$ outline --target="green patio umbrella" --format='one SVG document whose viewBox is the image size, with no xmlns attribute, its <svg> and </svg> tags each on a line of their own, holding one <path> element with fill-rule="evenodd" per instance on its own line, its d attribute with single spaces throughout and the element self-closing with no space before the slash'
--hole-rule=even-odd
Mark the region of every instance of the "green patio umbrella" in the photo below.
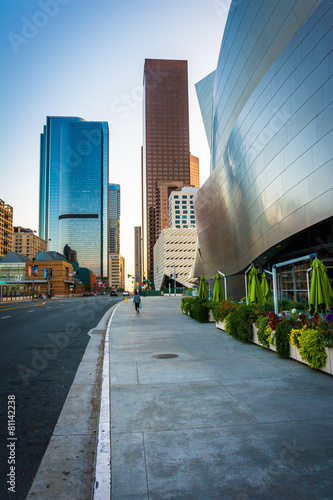
<svg viewBox="0 0 333 500">
<path fill-rule="evenodd" d="M 319 259 L 314 259 L 311 266 L 313 270 L 312 275 L 310 288 L 309 307 L 311 314 L 318 313 L 322 311 L 328 311 L 331 303 L 331 289 L 330 285 L 324 276 L 325 273 L 322 267 L 323 266 Z"/>
<path fill-rule="evenodd" d="M 324 287 L 325 301 L 327 305 L 328 303 L 328 309 L 333 306 L 333 293 L 331 285 L 327 272 L 326 266 L 324 265 L 320 262 L 320 266 L 322 274 Z"/>
<path fill-rule="evenodd" d="M 215 281 L 213 293 L 213 302 L 219 303 L 220 302 L 223 300 L 225 300 L 225 297 L 223 288 L 221 280 L 220 275 L 217 273 L 215 277 Z"/>
<path fill-rule="evenodd" d="M 205 277 L 203 276 L 201 276 L 200 281 L 198 293 L 198 297 L 202 299 L 207 299 L 208 297 L 208 292 L 206 284 Z"/>
<path fill-rule="evenodd" d="M 248 304 L 250 304 L 254 302 L 262 303 L 263 301 L 262 293 L 257 271 L 254 267 L 252 267 L 248 277 Z"/>
<path fill-rule="evenodd" d="M 263 300 L 264 301 L 270 301 L 272 298 L 270 287 L 269 287 L 267 279 L 266 274 L 264 271 L 262 274 L 261 289 Z"/>
</svg>

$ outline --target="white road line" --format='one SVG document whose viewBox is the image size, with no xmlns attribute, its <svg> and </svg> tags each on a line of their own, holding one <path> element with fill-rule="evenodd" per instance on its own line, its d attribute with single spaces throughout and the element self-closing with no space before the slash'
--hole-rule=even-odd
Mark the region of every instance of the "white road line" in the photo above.
<svg viewBox="0 0 333 500">
<path fill-rule="evenodd" d="M 12 317 L 10 316 L 4 316 L 6 317 L 1 317 L 1 319 L 6 319 Z"/>
<path fill-rule="evenodd" d="M 47 306 L 47 309 L 53 308 L 51 306 Z"/>
<path fill-rule="evenodd" d="M 29 312 L 27 313 L 35 312 L 35 310 L 31 310 L 26 312 Z"/>
<path fill-rule="evenodd" d="M 120 302 L 113 311 L 108 324 L 105 337 L 102 378 L 102 385 L 100 405 L 100 411 L 98 428 L 97 445 L 95 467 L 95 478 L 93 496 L 93 500 L 103 500 L 111 498 L 111 445 L 110 422 L 110 334 L 111 323 L 116 310 L 122 302 Z"/>
</svg>

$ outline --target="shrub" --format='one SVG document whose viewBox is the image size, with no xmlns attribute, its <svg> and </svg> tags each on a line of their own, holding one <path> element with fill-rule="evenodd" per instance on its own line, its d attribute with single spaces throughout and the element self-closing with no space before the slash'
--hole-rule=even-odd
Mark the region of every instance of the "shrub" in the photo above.
<svg viewBox="0 0 333 500">
<path fill-rule="evenodd" d="M 324 347 L 333 347 L 333 321 L 321 320 L 320 320 L 317 325 L 317 329 L 321 337 Z"/>
<path fill-rule="evenodd" d="M 185 300 L 183 306 L 184 312 L 190 315 L 191 318 L 199 322 L 204 323 L 209 321 L 209 315 L 210 305 L 208 301 L 200 298 L 183 298 L 190 300 Z"/>
<path fill-rule="evenodd" d="M 309 366 L 312 368 L 317 369 L 325 365 L 327 360 L 327 356 L 320 333 L 313 329 L 304 329 L 301 334 L 299 338 L 299 352 L 303 360 L 309 363 Z"/>
<path fill-rule="evenodd" d="M 217 305 L 213 305 L 212 308 L 214 318 L 216 322 L 221 321 L 222 321 L 232 312 L 233 312 L 240 307 L 238 303 L 228 300 L 224 300 L 226 301 L 222 301 Z"/>
<path fill-rule="evenodd" d="M 226 322 L 227 333 L 229 333 L 236 339 L 247 343 L 251 341 L 253 336 L 252 327 L 254 312 L 252 305 L 242 305 L 228 315 Z"/>
<path fill-rule="evenodd" d="M 257 337 L 258 335 L 258 340 L 262 345 L 264 348 L 268 349 L 270 345 L 272 342 L 272 330 L 270 326 L 270 320 L 268 316 L 263 316 L 259 321 L 258 326 Z"/>
<path fill-rule="evenodd" d="M 292 304 L 289 300 L 285 299 L 280 299 L 279 301 L 278 299 L 278 304 L 279 310 L 290 310 L 292 308 Z"/>
<path fill-rule="evenodd" d="M 290 358 L 290 349 L 289 338 L 290 332 L 293 326 L 291 321 L 287 319 L 283 319 L 283 320 L 277 323 L 275 331 L 274 338 L 276 348 L 276 352 L 279 357 L 284 358 Z"/>
<path fill-rule="evenodd" d="M 299 350 L 300 344 L 299 340 L 304 328 L 301 329 L 299 328 L 292 328 L 289 335 L 290 343 L 295 347 Z"/>
<path fill-rule="evenodd" d="M 183 297 L 181 301 L 181 310 L 182 312 L 186 312 L 185 308 L 188 303 L 193 300 L 193 297 Z"/>
</svg>

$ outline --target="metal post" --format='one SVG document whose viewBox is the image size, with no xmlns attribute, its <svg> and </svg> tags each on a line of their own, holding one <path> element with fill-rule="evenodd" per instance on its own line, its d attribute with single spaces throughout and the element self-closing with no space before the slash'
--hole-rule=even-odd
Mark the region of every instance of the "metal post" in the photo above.
<svg viewBox="0 0 333 500">
<path fill-rule="evenodd" d="M 176 272 L 175 263 L 174 266 L 174 296 L 176 296 Z"/>
<path fill-rule="evenodd" d="M 251 269 L 254 265 L 253 262 L 245 272 L 245 284 L 246 300 L 246 304 L 248 304 L 248 289 L 247 274 Z"/>
<path fill-rule="evenodd" d="M 309 274 L 312 269 L 312 267 L 310 268 L 306 271 L 307 275 L 306 273 L 307 279 L 307 283 L 308 297 L 308 301 L 309 303 L 310 295 L 310 289 Z"/>
<path fill-rule="evenodd" d="M 277 316 L 278 314 L 278 306 L 277 287 L 277 283 L 276 268 L 274 264 L 273 269 L 273 293 L 274 307 L 274 311 Z"/>
<path fill-rule="evenodd" d="M 225 296 L 225 300 L 227 300 L 227 279 L 226 275 L 218 270 L 217 269 L 217 273 L 223 277 L 224 279 L 224 284 Z"/>
</svg>

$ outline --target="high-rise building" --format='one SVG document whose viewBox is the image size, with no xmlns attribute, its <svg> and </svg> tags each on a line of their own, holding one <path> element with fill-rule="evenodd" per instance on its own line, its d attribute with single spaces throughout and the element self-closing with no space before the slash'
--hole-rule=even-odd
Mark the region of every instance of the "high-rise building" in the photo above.
<svg viewBox="0 0 333 500">
<path fill-rule="evenodd" d="M 49 248 L 63 253 L 65 246 L 75 249 L 80 266 L 90 269 L 98 276 L 103 278 L 108 276 L 108 140 L 108 122 L 87 122 L 80 118 L 58 117 L 47 117 L 47 124 L 41 137 L 40 200 L 40 235 L 49 242 Z"/>
<path fill-rule="evenodd" d="M 162 229 L 168 226 L 168 198 L 172 190 L 175 182 L 182 182 L 182 186 L 191 184 L 190 171 L 189 128 L 188 85 L 188 68 L 187 61 L 173 60 L 146 59 L 144 70 L 144 128 L 142 166 L 142 181 L 143 215 L 142 223 L 143 237 L 143 254 L 145 278 L 152 282 L 154 273 L 153 256 L 153 248 Z M 161 181 L 170 185 L 170 189 L 162 189 Z"/>
<path fill-rule="evenodd" d="M 120 253 L 120 184 L 109 184 L 108 196 L 109 206 L 108 210 L 109 216 L 109 239 L 108 243 L 109 247 L 109 253 Z"/>
<path fill-rule="evenodd" d="M 0 257 L 5 256 L 7 253 L 12 251 L 12 245 L 13 223 L 13 207 L 7 204 L 0 198 Z"/>
<path fill-rule="evenodd" d="M 62 125 L 68 122 L 84 122 L 83 118 L 73 117 L 47 117 L 46 124 L 43 128 L 43 132 L 40 138 L 40 180 L 39 203 L 39 236 L 43 239 L 49 242 L 49 250 L 59 251 L 59 243 L 58 239 L 59 231 L 59 206 L 60 184 L 60 138 Z M 79 165 L 81 156 L 78 150 L 82 145 L 77 145 L 80 147 L 72 149 L 73 160 L 75 158 Z"/>
<path fill-rule="evenodd" d="M 200 186 L 199 165 L 199 158 L 196 157 L 191 154 L 190 155 L 190 183 L 192 187 L 199 188 Z"/>
<path fill-rule="evenodd" d="M 125 287 L 125 260 L 119 253 L 109 254 L 109 286 L 114 289 L 123 288 Z"/>
<path fill-rule="evenodd" d="M 141 237 L 142 239 L 141 232 L 141 226 L 137 226 L 135 227 L 134 228 L 134 248 L 135 260 L 134 264 L 135 274 L 135 282 L 137 283 L 141 283 L 142 281 L 142 246 Z"/>
<path fill-rule="evenodd" d="M 31 259 L 35 257 L 38 252 L 47 250 L 47 242 L 36 235 L 32 229 L 20 227 L 21 226 L 14 226 L 13 231 L 13 241 L 12 248 L 14 252 L 21 254 Z"/>
<path fill-rule="evenodd" d="M 183 229 L 190 228 L 192 229 L 196 227 L 195 219 L 194 204 L 194 198 L 195 194 L 198 190 L 198 188 L 186 187 L 178 191 L 174 191 L 170 194 L 169 201 L 169 228 Z"/>
</svg>

